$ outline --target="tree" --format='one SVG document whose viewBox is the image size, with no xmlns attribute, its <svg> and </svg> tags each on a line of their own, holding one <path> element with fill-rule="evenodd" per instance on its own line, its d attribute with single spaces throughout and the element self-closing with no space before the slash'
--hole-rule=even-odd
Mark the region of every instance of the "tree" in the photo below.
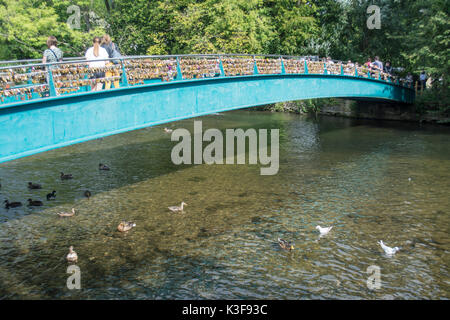
<svg viewBox="0 0 450 320">
<path fill-rule="evenodd" d="M 318 25 L 317 21 L 314 15 L 317 11 L 317 7 L 313 1 L 299 0 L 295 1 L 291 0 L 284 0 L 278 1 L 274 0 L 264 1 L 269 12 L 276 35 L 270 46 L 270 52 L 290 55 L 301 54 L 312 54 L 311 49 L 308 45 L 314 39 L 318 37 L 320 31 Z"/>
<path fill-rule="evenodd" d="M 48 36 L 53 35 L 58 39 L 59 46 L 64 52 L 66 56 L 78 56 L 82 55 L 87 47 L 91 45 L 92 39 L 94 35 L 100 35 L 105 31 L 101 28 L 96 27 L 88 31 L 70 29 L 66 22 L 56 13 L 56 9 L 48 6 L 46 2 L 35 1 L 31 0 L 3 0 L 0 4 L 0 59 L 16 59 L 41 58 L 43 52 L 46 48 L 46 41 Z"/>
</svg>

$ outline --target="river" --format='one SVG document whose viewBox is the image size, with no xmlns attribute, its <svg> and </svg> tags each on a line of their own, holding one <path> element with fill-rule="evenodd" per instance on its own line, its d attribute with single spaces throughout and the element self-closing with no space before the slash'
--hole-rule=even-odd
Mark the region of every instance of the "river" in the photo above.
<svg viewBox="0 0 450 320">
<path fill-rule="evenodd" d="M 163 127 L 193 129 L 193 118 L 95 140 L 0 164 L 0 200 L 20 201 L 25 204 L 28 198 L 44 201 L 44 207 L 0 209 L 0 299 L 450 299 L 449 259 L 450 241 L 450 128 L 395 122 L 365 121 L 322 116 L 317 118 L 290 114 L 243 110 L 198 118 L 205 128 L 280 129 L 280 167 L 277 175 L 261 176 L 259 165 L 173 165 L 170 155 L 174 144 Z M 81 272 L 81 290 L 66 288 L 68 262 L 64 259 L 71 244 L 78 255 L 78 266 Z M 371 265 L 380 271 L 380 289 L 369 289 L 367 279 L 374 274 L 366 272 Z M 377 243 L 378 239 L 401 249 L 394 257 L 386 256 Z M 133 220 L 137 227 L 125 233 L 117 232 L 117 226 L 121 220 Z M 278 246 L 277 237 L 295 242 L 295 249 L 289 253 Z M 188 204 L 183 214 L 170 213 L 168 206 L 179 205 L 182 200 Z M 334 227 L 328 235 L 319 238 L 316 225 Z M 76 208 L 76 216 L 61 219 L 55 213 Z M 42 190 L 27 190 L 28 181 L 43 184 Z M 53 190 L 57 192 L 56 200 L 47 201 L 44 196 Z M 60 172 L 73 174 L 74 179 L 61 181 Z M 110 171 L 97 170 L 100 162 L 112 167 Z M 92 196 L 89 200 L 83 196 L 84 190 L 91 190 Z"/>
</svg>

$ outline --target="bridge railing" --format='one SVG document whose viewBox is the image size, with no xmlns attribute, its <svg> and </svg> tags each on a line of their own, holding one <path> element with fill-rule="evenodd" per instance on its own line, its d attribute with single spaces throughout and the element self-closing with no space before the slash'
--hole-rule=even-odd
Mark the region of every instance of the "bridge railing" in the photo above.
<svg viewBox="0 0 450 320">
<path fill-rule="evenodd" d="M 302 75 L 313 74 L 337 76 L 362 77 L 377 80 L 399 83 L 398 79 L 378 71 L 369 70 L 365 67 L 339 61 L 322 60 L 315 57 L 283 56 L 277 55 L 227 54 L 205 54 L 201 55 L 134 56 L 129 56 L 115 59 L 87 60 L 75 58 L 68 58 L 62 62 L 42 64 L 31 60 L 23 60 L 17 65 L 9 65 L 10 61 L 0 62 L 0 104 L 8 104 L 23 100 L 32 100 L 90 91 L 101 83 L 103 88 L 107 90 L 122 87 L 144 85 L 153 83 L 204 79 L 208 78 L 262 75 Z M 100 61 L 105 61 L 105 66 L 95 66 Z"/>
</svg>

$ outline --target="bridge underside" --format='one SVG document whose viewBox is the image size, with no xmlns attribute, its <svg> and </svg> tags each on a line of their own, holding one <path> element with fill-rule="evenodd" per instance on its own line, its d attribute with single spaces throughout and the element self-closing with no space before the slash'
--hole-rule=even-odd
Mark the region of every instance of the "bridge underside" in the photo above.
<svg viewBox="0 0 450 320">
<path fill-rule="evenodd" d="M 184 81 L 179 81 L 122 88 L 107 91 L 91 92 L 69 96 L 64 96 L 0 106 L 0 163 L 45 151 L 106 136 L 178 120 L 231 110 L 279 102 L 315 98 L 348 98 L 362 100 L 390 101 L 400 103 L 412 103 L 414 98 L 414 90 L 385 82 L 346 76 L 300 75 L 255 75 L 253 76 L 218 78 Z"/>
</svg>

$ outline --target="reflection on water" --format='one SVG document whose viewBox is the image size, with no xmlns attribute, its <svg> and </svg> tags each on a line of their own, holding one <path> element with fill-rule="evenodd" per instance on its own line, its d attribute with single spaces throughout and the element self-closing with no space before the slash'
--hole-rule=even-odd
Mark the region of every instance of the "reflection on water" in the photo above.
<svg viewBox="0 0 450 320">
<path fill-rule="evenodd" d="M 179 299 L 424 299 L 450 299 L 449 256 L 450 131 L 446 128 L 421 128 L 415 125 L 326 118 L 311 119 L 296 115 L 238 111 L 200 118 L 204 128 L 253 128 L 280 129 L 280 171 L 276 176 L 261 176 L 258 165 L 204 165 L 174 166 L 169 157 L 174 144 L 160 126 L 122 134 L 64 148 L 0 165 L 0 200 L 25 201 L 29 198 L 44 200 L 46 206 L 39 208 L 0 209 L 0 298 Z M 65 259 L 70 244 L 74 246 L 81 271 L 81 290 L 68 290 L 66 286 L 68 264 Z M 367 268 L 372 265 L 381 267 L 381 290 L 367 289 Z M 403 247 L 393 258 L 387 257 L 376 243 L 382 239 L 387 245 Z M 116 228 L 121 219 L 134 221 L 138 226 L 128 233 L 119 233 Z M 293 241 L 297 249 L 290 253 L 281 250 L 276 242 L 278 237 Z M 189 203 L 184 214 L 173 214 L 166 208 L 182 201 Z M 165 125 L 172 128 L 186 128 L 192 131 L 193 123 L 191 119 Z M 319 239 L 315 225 L 334 226 L 330 234 Z M 74 206 L 78 213 L 72 218 L 60 218 L 55 213 L 63 211 L 68 212 Z M 43 190 L 27 190 L 28 181 L 43 184 Z M 73 174 L 74 180 L 60 181 L 60 171 Z M 56 200 L 47 202 L 44 195 L 53 190 L 57 191 Z M 112 171 L 98 171 L 99 162 L 110 165 Z M 93 193 L 89 200 L 82 195 L 86 189 Z"/>
</svg>

